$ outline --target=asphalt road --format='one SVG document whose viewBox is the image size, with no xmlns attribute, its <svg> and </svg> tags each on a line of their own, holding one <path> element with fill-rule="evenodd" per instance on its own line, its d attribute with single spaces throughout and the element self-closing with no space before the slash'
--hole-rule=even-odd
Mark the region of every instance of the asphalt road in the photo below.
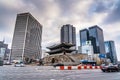
<svg viewBox="0 0 120 80">
<path fill-rule="evenodd" d="M 37 66 L 30 66 L 22 67 L 6 66 L 0 66 L 0 80 L 120 80 L 120 72 L 118 72 L 104 73 L 100 70 L 98 69 L 94 70 L 96 69 L 92 70 L 57 70 L 54 68 L 49 66 L 47 67 L 39 66 L 41 67 Z"/>
</svg>

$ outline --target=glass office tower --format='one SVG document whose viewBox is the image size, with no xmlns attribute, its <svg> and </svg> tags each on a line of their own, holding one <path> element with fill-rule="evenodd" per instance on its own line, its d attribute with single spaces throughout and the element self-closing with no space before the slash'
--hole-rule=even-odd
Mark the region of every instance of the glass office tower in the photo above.
<svg viewBox="0 0 120 80">
<path fill-rule="evenodd" d="M 94 50 L 94 53 L 97 53 L 95 54 L 99 53 L 104 54 L 105 52 L 104 40 L 103 31 L 101 28 L 96 25 L 89 28 L 89 40 L 91 40 Z"/>
<path fill-rule="evenodd" d="M 103 30 L 96 25 L 94 26 L 88 28 L 90 29 L 86 29 L 80 30 L 80 45 L 83 46 L 86 44 L 86 41 L 91 41 L 93 48 L 95 54 L 99 54 L 102 53 L 100 54 L 105 53 L 104 41 Z"/>
<path fill-rule="evenodd" d="M 117 63 L 117 59 L 116 50 L 115 46 L 114 41 L 106 41 L 104 42 L 105 46 L 105 50 L 107 55 L 107 58 L 111 60 L 112 63 Z"/>
<path fill-rule="evenodd" d="M 64 42 L 66 43 L 70 43 L 76 45 L 76 32 L 75 27 L 72 26 L 74 25 L 67 24 L 65 25 L 63 25 L 61 29 L 61 43 L 65 43 Z"/>
<path fill-rule="evenodd" d="M 20 13 L 22 14 L 17 14 L 16 22 L 14 32 L 12 44 L 11 57 L 12 60 L 16 60 L 20 59 L 24 60 L 25 58 L 34 59 L 40 59 L 41 55 L 41 48 L 42 32 L 42 27 L 40 23 L 29 13 Z"/>
<path fill-rule="evenodd" d="M 90 40 L 89 39 L 89 33 L 87 29 L 84 29 L 79 31 L 80 35 L 80 45 L 82 46 L 86 45 L 86 41 Z"/>
</svg>

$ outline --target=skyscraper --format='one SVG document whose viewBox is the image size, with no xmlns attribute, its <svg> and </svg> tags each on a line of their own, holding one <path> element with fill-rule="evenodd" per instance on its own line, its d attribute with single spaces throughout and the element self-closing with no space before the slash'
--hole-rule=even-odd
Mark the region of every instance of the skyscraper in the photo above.
<svg viewBox="0 0 120 80">
<path fill-rule="evenodd" d="M 82 46 L 86 45 L 86 41 L 90 40 L 89 39 L 89 33 L 87 29 L 82 29 L 84 30 L 80 30 L 80 45 Z"/>
<path fill-rule="evenodd" d="M 99 27 L 96 25 L 94 26 L 88 28 L 90 29 L 86 29 L 80 30 L 80 45 L 83 46 L 84 46 L 86 41 L 91 41 L 93 48 L 95 54 L 101 53 L 105 53 L 104 41 L 103 30 Z"/>
<path fill-rule="evenodd" d="M 22 14 L 17 14 L 16 22 L 14 32 L 12 44 L 12 48 L 11 59 L 12 59 L 16 60 L 21 59 L 23 60 L 27 58 L 28 59 L 33 59 L 31 58 L 38 59 L 41 57 L 41 47 L 42 31 L 42 27 L 40 23 L 29 13 L 20 13 Z"/>
<path fill-rule="evenodd" d="M 103 30 L 101 28 L 96 25 L 89 28 L 89 38 L 91 41 L 94 49 L 94 53 L 103 53 L 101 54 L 105 53 L 105 49 L 104 42 Z"/>
<path fill-rule="evenodd" d="M 70 43 L 76 45 L 76 32 L 75 27 L 72 26 L 74 25 L 67 24 L 65 25 L 63 25 L 61 29 L 61 43 L 65 43 L 64 42 L 66 43 Z"/>
<path fill-rule="evenodd" d="M 115 46 L 114 41 L 106 41 L 104 42 L 105 46 L 105 51 L 107 55 L 108 56 L 106 57 L 110 59 L 112 63 L 117 63 L 117 59 L 116 50 Z"/>
<path fill-rule="evenodd" d="M 5 49 L 4 58 L 5 59 L 7 59 L 10 52 L 10 49 L 8 49 L 8 44 L 5 44 L 4 41 L 5 40 L 1 41 L 0 42 L 0 50 L 3 49 Z"/>
</svg>

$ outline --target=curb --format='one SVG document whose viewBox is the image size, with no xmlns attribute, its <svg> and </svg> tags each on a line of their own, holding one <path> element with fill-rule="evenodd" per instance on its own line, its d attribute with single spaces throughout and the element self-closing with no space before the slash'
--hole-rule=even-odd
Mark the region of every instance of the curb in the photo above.
<svg viewBox="0 0 120 80">
<path fill-rule="evenodd" d="M 56 69 L 61 70 L 75 70 L 88 69 L 101 69 L 101 66 L 57 66 Z"/>
</svg>

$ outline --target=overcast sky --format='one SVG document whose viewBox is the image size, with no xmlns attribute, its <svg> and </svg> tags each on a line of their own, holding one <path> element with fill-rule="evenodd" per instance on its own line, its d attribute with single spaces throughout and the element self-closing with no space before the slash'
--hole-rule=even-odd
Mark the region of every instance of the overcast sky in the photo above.
<svg viewBox="0 0 120 80">
<path fill-rule="evenodd" d="M 29 12 L 43 25 L 42 45 L 43 49 L 45 49 L 45 47 L 55 43 L 59 43 L 60 41 L 60 27 L 65 24 L 72 24 L 75 28 L 76 26 L 77 45 L 77 46 L 81 45 L 78 43 L 80 42 L 79 37 L 79 30 L 90 27 L 90 26 L 97 25 L 103 29 L 104 33 L 104 41 L 111 40 L 115 41 L 115 45 L 119 61 L 120 59 L 120 0 L 0 0 L 0 41 L 4 39 L 5 39 L 5 43 L 7 43 L 9 44 L 9 48 L 11 48 L 12 39 L 15 25 L 16 15 L 16 14 L 20 13 Z"/>
</svg>

